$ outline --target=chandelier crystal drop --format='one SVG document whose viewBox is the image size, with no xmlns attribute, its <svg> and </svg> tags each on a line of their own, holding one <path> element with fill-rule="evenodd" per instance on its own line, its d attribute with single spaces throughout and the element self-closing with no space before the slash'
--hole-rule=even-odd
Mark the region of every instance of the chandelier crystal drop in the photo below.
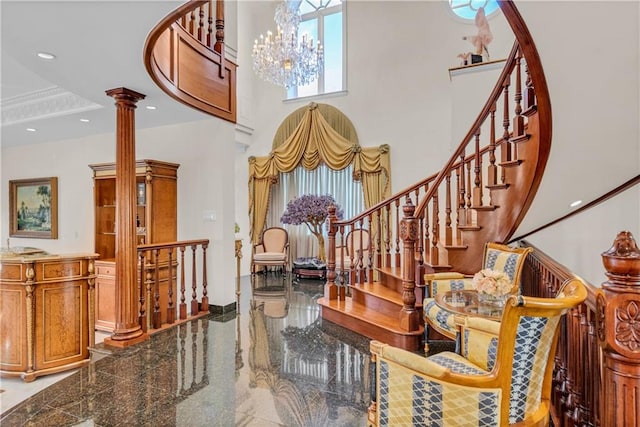
<svg viewBox="0 0 640 427">
<path fill-rule="evenodd" d="M 298 12 L 299 1 L 285 1 L 277 6 L 274 19 L 277 25 L 277 31 L 275 36 L 270 30 L 265 37 L 261 34 L 259 39 L 255 40 L 252 54 L 254 71 L 261 79 L 286 88 L 297 86 L 307 85 L 317 79 L 323 64 L 323 49 L 319 42 L 315 47 L 313 39 L 304 33 L 299 41 L 298 36 L 298 29 L 301 17 Z"/>
</svg>

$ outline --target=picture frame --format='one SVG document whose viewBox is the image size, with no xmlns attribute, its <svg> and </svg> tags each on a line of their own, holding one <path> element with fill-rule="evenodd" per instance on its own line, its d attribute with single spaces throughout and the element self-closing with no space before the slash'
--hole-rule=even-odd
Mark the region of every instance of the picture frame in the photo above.
<svg viewBox="0 0 640 427">
<path fill-rule="evenodd" d="M 58 209 L 57 198 L 58 194 L 57 177 L 47 177 L 30 179 L 10 180 L 9 185 L 10 237 L 17 237 L 51 239 L 58 239 Z"/>
</svg>

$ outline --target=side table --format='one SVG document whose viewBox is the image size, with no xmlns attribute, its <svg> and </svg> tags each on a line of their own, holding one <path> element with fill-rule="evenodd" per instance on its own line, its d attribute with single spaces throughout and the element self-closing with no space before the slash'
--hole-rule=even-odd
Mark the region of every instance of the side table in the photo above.
<svg viewBox="0 0 640 427">
<path fill-rule="evenodd" d="M 326 263 L 314 257 L 302 257 L 296 259 L 293 263 L 293 267 L 292 271 L 296 278 L 309 278 L 326 279 Z"/>
</svg>

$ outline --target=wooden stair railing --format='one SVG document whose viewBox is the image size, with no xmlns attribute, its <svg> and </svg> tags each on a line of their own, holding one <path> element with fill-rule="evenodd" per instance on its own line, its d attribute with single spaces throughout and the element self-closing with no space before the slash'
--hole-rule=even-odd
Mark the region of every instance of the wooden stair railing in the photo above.
<svg viewBox="0 0 640 427">
<path fill-rule="evenodd" d="M 139 301 L 139 323 L 144 332 L 152 333 L 172 325 L 209 314 L 207 282 L 206 256 L 209 240 L 205 239 L 142 245 L 137 246 L 138 265 L 143 267 L 138 269 L 139 277 L 138 283 Z M 198 281 L 198 273 L 202 275 Z"/>
<path fill-rule="evenodd" d="M 608 279 L 600 288 L 585 282 L 588 292 L 588 298 L 584 303 L 572 310 L 563 318 L 556 352 L 551 399 L 552 406 L 551 415 L 554 426 L 635 426 L 640 424 L 640 416 L 637 410 L 640 400 L 636 391 L 640 385 L 640 342 L 637 325 L 640 315 L 640 252 L 631 233 L 624 231 L 617 235 L 611 248 L 601 254 L 605 273 Z M 521 247 L 533 247 L 534 251 L 526 258 L 522 274 L 523 294 L 542 297 L 554 297 L 561 284 L 569 278 L 580 278 L 537 248 L 524 241 L 519 241 Z"/>
<path fill-rule="evenodd" d="M 143 55 L 145 67 L 153 80 L 164 92 L 178 101 L 208 114 L 236 123 L 236 71 L 237 65 L 225 57 L 224 48 L 224 0 L 199 0 L 190 1 L 173 11 L 154 27 L 150 32 L 145 43 Z"/>
<path fill-rule="evenodd" d="M 415 290 L 424 287 L 424 272 L 452 270 L 471 274 L 480 269 L 484 245 L 487 241 L 506 242 L 514 233 L 530 206 L 540 183 L 549 156 L 551 139 L 551 109 L 547 86 L 539 56 L 529 32 L 512 1 L 504 1 L 499 4 L 517 38 L 498 81 L 470 129 L 443 168 L 437 173 L 396 194 L 348 220 L 338 221 L 335 215 L 329 214 L 327 281 L 324 298 L 319 301 L 323 307 L 322 316 L 345 327 L 394 345 L 417 349 L 423 326 L 421 311 L 423 293 Z M 336 264 L 336 247 L 344 247 L 344 236 L 356 228 L 369 228 L 371 237 L 367 256 L 349 251 L 352 257 L 349 269 Z"/>
</svg>

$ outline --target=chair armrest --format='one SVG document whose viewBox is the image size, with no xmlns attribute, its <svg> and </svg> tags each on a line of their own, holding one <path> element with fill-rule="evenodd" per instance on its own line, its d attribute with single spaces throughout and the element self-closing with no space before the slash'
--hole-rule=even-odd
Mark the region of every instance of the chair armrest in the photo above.
<svg viewBox="0 0 640 427">
<path fill-rule="evenodd" d="M 392 361 L 408 369 L 421 373 L 421 374 L 436 377 L 440 377 L 448 371 L 448 369 L 442 366 L 428 360 L 423 356 L 374 340 L 370 342 L 370 348 L 371 352 L 380 356 L 385 359 Z"/>
<path fill-rule="evenodd" d="M 461 273 L 455 272 L 443 272 L 439 273 L 435 273 L 425 274 L 424 276 L 425 282 L 427 282 L 433 280 L 441 280 L 456 279 L 460 279 L 465 277 L 469 277 Z"/>
</svg>

